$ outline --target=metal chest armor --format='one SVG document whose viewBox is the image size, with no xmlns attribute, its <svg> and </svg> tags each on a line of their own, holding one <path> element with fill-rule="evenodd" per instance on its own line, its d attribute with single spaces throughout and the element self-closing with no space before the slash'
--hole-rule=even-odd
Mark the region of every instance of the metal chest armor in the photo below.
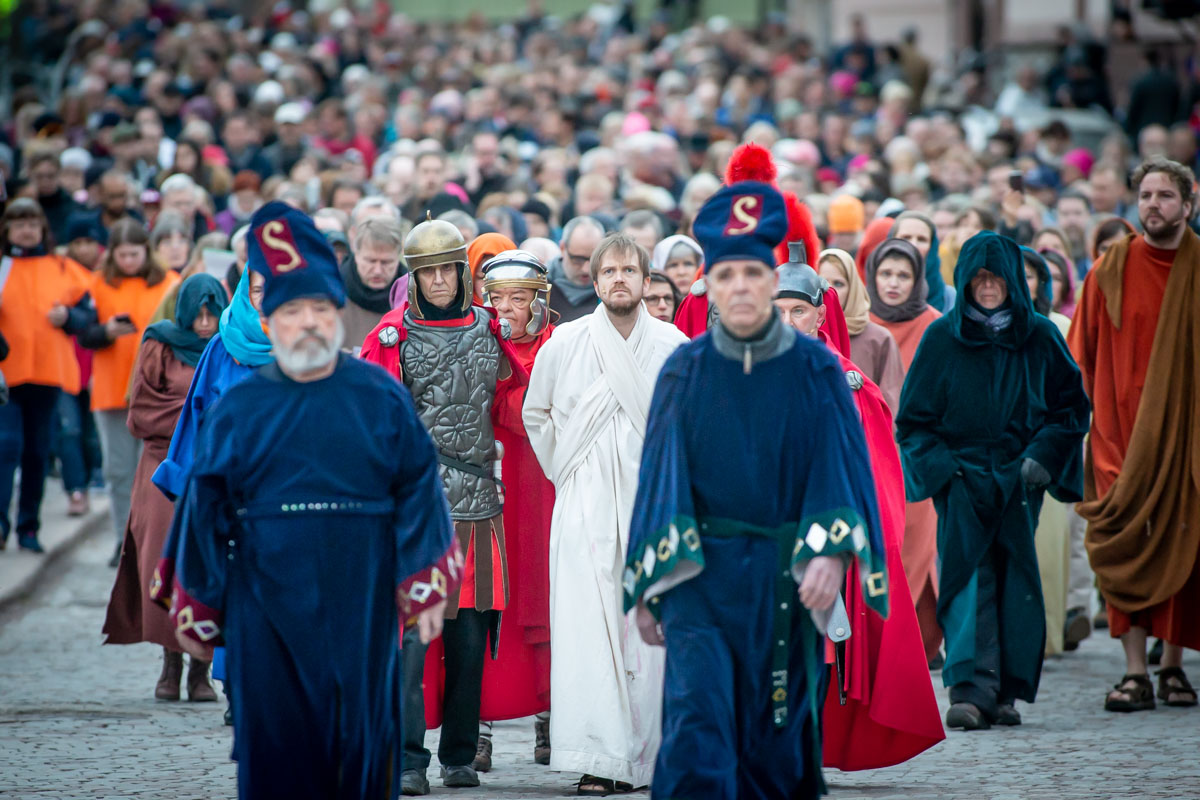
<svg viewBox="0 0 1200 800">
<path fill-rule="evenodd" d="M 405 314 L 406 338 L 399 346 L 404 381 L 412 394 L 417 412 L 432 437 L 439 455 L 439 470 L 453 520 L 466 521 L 487 519 L 501 513 L 502 506 L 495 482 L 489 477 L 469 473 L 444 463 L 448 459 L 466 463 L 490 475 L 494 458 L 495 438 L 491 416 L 502 354 L 498 342 L 490 329 L 488 312 L 473 308 L 474 322 L 466 327 L 434 327 L 422 323 Z"/>
</svg>

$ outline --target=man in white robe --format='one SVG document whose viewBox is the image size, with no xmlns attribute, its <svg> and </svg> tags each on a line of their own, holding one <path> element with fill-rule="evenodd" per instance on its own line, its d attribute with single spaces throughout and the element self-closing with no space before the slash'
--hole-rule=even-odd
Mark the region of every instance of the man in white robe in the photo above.
<svg viewBox="0 0 1200 800">
<path fill-rule="evenodd" d="M 657 375 L 668 356 L 688 339 L 674 326 L 651 317 L 641 300 L 649 284 L 649 254 L 624 234 L 607 236 L 592 256 L 592 277 L 601 303 L 592 314 L 557 327 L 535 362 L 523 409 L 523 418 L 534 452 L 556 490 L 550 541 L 551 701 L 551 769 L 583 773 L 580 793 L 619 792 L 649 784 L 660 740 L 664 651 L 642 642 L 633 614 L 622 613 L 622 573 L 649 406 Z"/>
</svg>

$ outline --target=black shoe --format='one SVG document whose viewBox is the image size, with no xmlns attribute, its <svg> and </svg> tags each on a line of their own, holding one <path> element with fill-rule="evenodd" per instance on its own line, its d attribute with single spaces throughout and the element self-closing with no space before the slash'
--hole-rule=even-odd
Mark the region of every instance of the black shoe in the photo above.
<svg viewBox="0 0 1200 800">
<path fill-rule="evenodd" d="M 443 785 L 448 788 L 465 788 L 478 787 L 480 783 L 477 771 L 471 765 L 463 765 L 459 766 L 443 766 L 441 770 Z"/>
<path fill-rule="evenodd" d="M 115 568 L 119 566 L 122 550 L 122 543 L 118 542 L 114 551 L 108 563 L 109 568 Z"/>
<path fill-rule="evenodd" d="M 998 725 L 1009 726 L 1015 726 L 1020 725 L 1022 721 L 1020 713 L 1016 710 L 1013 704 L 1006 703 L 997 706 L 994 722 Z"/>
<path fill-rule="evenodd" d="M 1073 651 L 1078 649 L 1079 644 L 1091 635 L 1092 625 L 1088 617 L 1086 609 L 1079 607 L 1067 610 L 1064 626 L 1064 651 Z"/>
<path fill-rule="evenodd" d="M 489 772 L 492 765 L 492 761 L 493 745 L 490 737 L 486 737 L 481 735 L 478 742 L 476 754 L 471 766 L 478 772 Z"/>
<path fill-rule="evenodd" d="M 36 532 L 18 533 L 18 545 L 20 549 L 28 552 L 39 553 L 44 553 L 44 549 L 38 540 Z"/>
<path fill-rule="evenodd" d="M 549 729 L 549 719 L 536 718 L 535 721 L 535 737 L 534 762 L 540 765 L 550 765 L 551 747 Z"/>
<path fill-rule="evenodd" d="M 928 662 L 928 666 L 931 672 L 934 671 L 938 671 L 943 669 L 945 662 L 945 656 L 941 649 L 939 650 L 932 659 Z"/>
<path fill-rule="evenodd" d="M 991 725 L 981 710 L 972 703 L 953 703 L 946 713 L 946 726 L 952 728 L 961 728 L 965 730 L 985 730 L 990 729 Z"/>
<path fill-rule="evenodd" d="M 225 726 L 233 726 L 233 716 L 232 707 L 230 703 L 225 709 L 223 717 L 223 721 Z"/>
<path fill-rule="evenodd" d="M 423 796 L 430 794 L 430 784 L 426 777 L 425 770 L 408 769 L 402 771 L 401 780 L 401 793 L 405 796 Z"/>
<path fill-rule="evenodd" d="M 1160 666 L 1163 654 L 1164 644 L 1162 639 L 1156 639 L 1153 645 L 1149 651 L 1147 660 L 1149 665 L 1156 666 Z"/>
</svg>

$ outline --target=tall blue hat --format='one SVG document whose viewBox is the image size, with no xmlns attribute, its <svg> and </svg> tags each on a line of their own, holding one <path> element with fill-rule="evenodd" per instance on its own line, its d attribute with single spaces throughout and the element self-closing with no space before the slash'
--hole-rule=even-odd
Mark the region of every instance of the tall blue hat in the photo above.
<svg viewBox="0 0 1200 800">
<path fill-rule="evenodd" d="M 785 201 L 779 191 L 767 183 L 751 181 L 743 181 L 726 186 L 713 195 L 699 211 L 693 225 L 693 235 L 704 251 L 706 273 L 721 261 L 736 259 L 754 259 L 774 268 L 776 262 L 774 250 L 787 235 L 788 223 Z"/>
<path fill-rule="evenodd" d="M 273 201 L 261 207 L 251 218 L 248 245 L 248 268 L 266 277 L 262 306 L 263 315 L 269 316 L 281 305 L 296 298 L 317 296 L 326 297 L 340 308 L 345 304 L 346 294 L 335 255 L 330 245 L 308 215 L 280 201 Z"/>
</svg>

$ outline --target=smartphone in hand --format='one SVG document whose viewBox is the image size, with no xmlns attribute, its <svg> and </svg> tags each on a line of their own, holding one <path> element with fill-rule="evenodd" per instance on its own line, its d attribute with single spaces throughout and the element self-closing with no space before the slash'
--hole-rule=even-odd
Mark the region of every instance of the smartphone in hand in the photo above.
<svg viewBox="0 0 1200 800">
<path fill-rule="evenodd" d="M 1011 189 L 1018 192 L 1024 192 L 1023 173 L 1019 170 L 1013 170 L 1009 173 L 1008 182 Z"/>
</svg>

